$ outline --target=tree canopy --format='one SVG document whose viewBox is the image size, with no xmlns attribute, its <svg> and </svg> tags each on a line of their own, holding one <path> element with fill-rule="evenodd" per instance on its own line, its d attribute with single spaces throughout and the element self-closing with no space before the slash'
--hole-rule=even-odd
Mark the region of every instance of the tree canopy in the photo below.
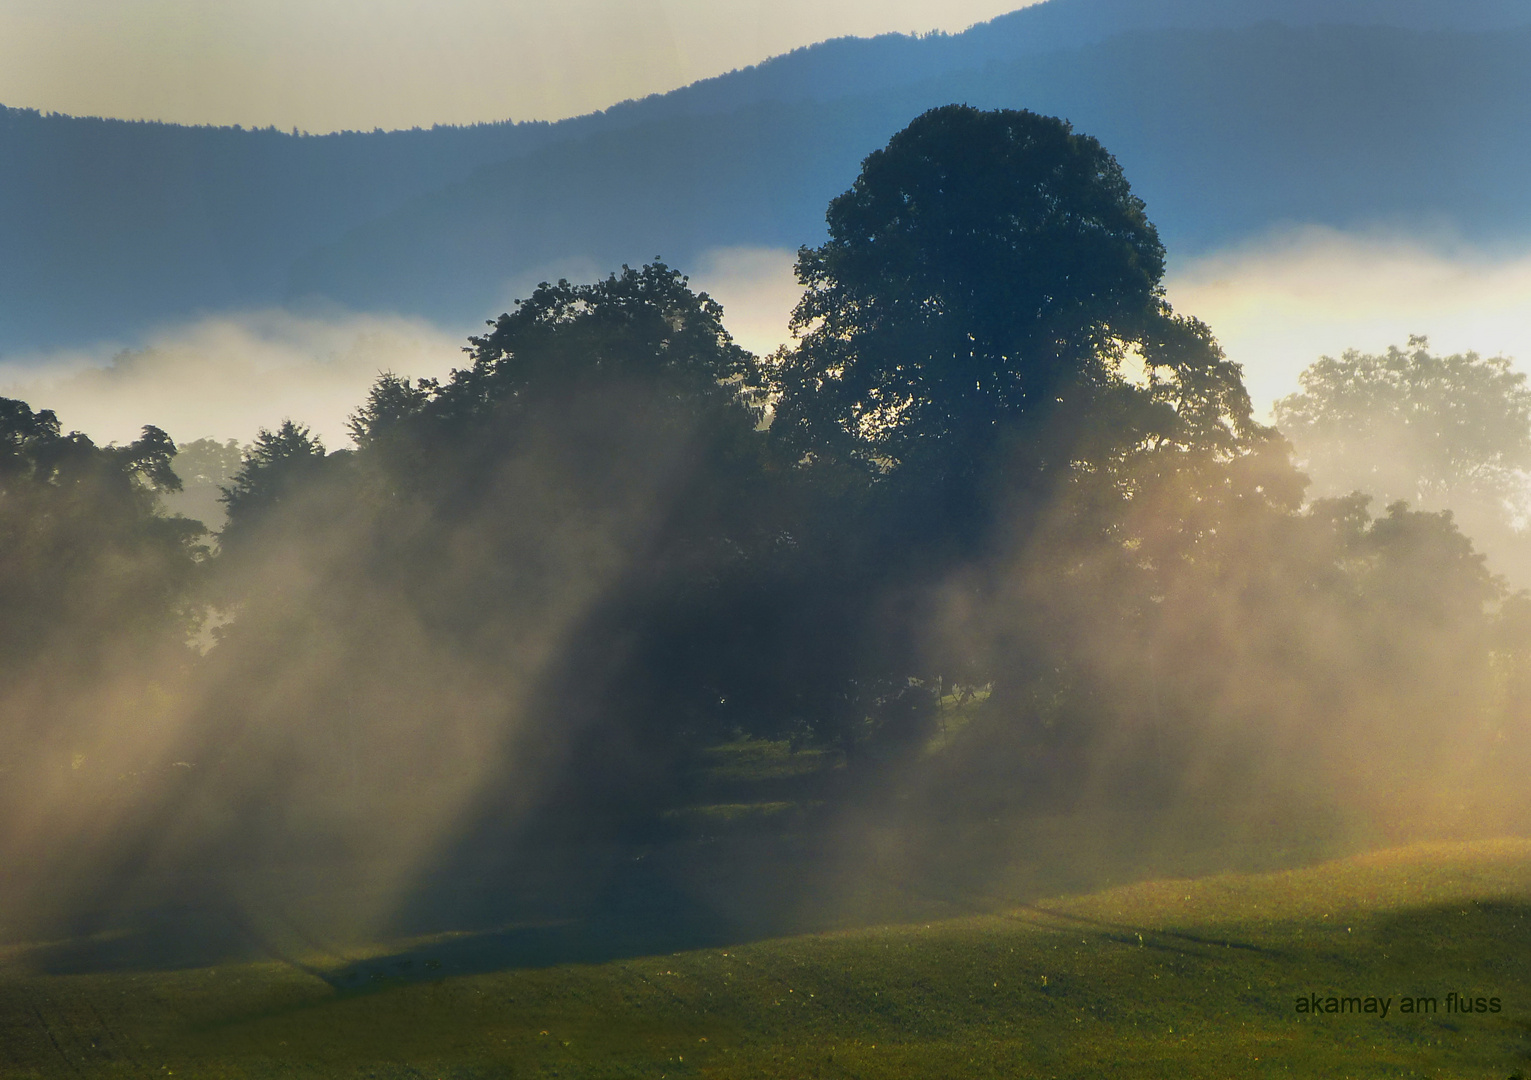
<svg viewBox="0 0 1531 1080">
<path fill-rule="evenodd" d="M 1431 352 L 1427 338 L 1415 335 L 1404 348 L 1393 346 L 1378 355 L 1349 350 L 1337 358 L 1324 356 L 1301 373 L 1300 391 L 1275 403 L 1276 422 L 1296 447 L 1298 463 L 1311 477 L 1315 496 L 1335 496 L 1362 490 L 1384 505 L 1401 500 L 1429 510 L 1453 510 L 1474 538 L 1523 584 L 1531 583 L 1531 563 L 1514 535 L 1531 509 L 1531 390 L 1506 357 L 1483 357 L 1471 352 L 1443 356 Z"/>
<path fill-rule="evenodd" d="M 1531 465 L 1531 387 L 1505 356 L 1483 357 L 1471 352 L 1443 356 L 1431 353 L 1427 338 L 1415 335 L 1404 349 L 1393 345 L 1379 355 L 1349 349 L 1338 358 L 1323 356 L 1299 375 L 1301 391 L 1278 401 L 1275 407 L 1277 423 L 1298 447 L 1300 460 L 1322 491 L 1360 488 L 1386 501 L 1434 502 L 1450 491 L 1502 499 L 1517 494 Z"/>
<path fill-rule="evenodd" d="M 249 450 L 243 454 L 240 465 L 220 494 L 229 519 L 224 531 L 224 540 L 234 538 L 250 527 L 250 522 L 273 512 L 279 504 L 299 493 L 313 480 L 327 455 L 322 442 L 313 436 L 309 428 L 287 418 L 276 430 L 262 429 Z"/>
</svg>

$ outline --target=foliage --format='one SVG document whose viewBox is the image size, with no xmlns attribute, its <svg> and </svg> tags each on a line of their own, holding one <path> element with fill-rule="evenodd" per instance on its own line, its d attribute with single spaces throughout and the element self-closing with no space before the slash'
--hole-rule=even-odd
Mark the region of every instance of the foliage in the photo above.
<svg viewBox="0 0 1531 1080">
<path fill-rule="evenodd" d="M 172 440 L 159 428 L 145 427 L 141 438 L 126 446 L 99 447 L 79 432 L 64 434 L 51 410 L 34 411 L 23 402 L 0 398 L 0 587 L 0 669 L 17 669 L 40 654 L 89 669 L 105 649 L 123 647 L 185 625 L 189 615 L 187 593 L 201 550 L 196 541 L 205 530 L 197 522 L 159 515 L 156 495 L 181 488 L 170 463 L 176 451 Z"/>
<path fill-rule="evenodd" d="M 1087 436 L 1079 425 L 1104 410 L 1119 448 L 1163 438 L 1218 439 L 1254 432 L 1237 368 L 1225 362 L 1203 325 L 1174 316 L 1162 299 L 1163 247 L 1115 160 L 1092 138 L 1075 134 L 1067 123 L 1026 112 L 948 106 L 925 113 L 867 159 L 853 187 L 829 205 L 829 242 L 800 252 L 797 276 L 808 289 L 792 318 L 801 339 L 796 349 L 779 355 L 769 385 L 777 396 L 773 434 L 798 456 L 861 461 L 877 470 L 917 468 L 925 484 L 972 483 L 995 467 L 994 449 L 1019 429 L 1032 439 L 1027 465 L 1056 468 L 1067 465 Z M 1123 368 L 1133 356 L 1151 375 L 1148 388 L 1134 385 Z M 1072 411 L 1062 427 L 1048 423 Z"/>
<path fill-rule="evenodd" d="M 1488 549 L 1497 567 L 1523 585 L 1531 581 L 1531 563 L 1518 533 L 1531 507 L 1531 390 L 1506 357 L 1483 358 L 1472 352 L 1441 357 L 1430 352 L 1427 338 L 1415 336 L 1404 349 L 1394 346 L 1380 355 L 1348 350 L 1338 358 L 1322 357 L 1300 375 L 1302 390 L 1276 403 L 1277 426 L 1294 442 L 1300 466 L 1312 477 L 1316 495 L 1336 495 L 1362 490 L 1384 504 L 1404 500 L 1430 510 L 1453 509 L 1480 545 Z"/>
</svg>

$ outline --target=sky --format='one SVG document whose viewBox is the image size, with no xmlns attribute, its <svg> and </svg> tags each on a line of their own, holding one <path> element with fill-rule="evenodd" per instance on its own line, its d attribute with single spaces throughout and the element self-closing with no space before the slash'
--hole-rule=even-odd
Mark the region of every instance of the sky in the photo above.
<svg viewBox="0 0 1531 1080">
<path fill-rule="evenodd" d="M 1026 0 L 489 0 L 0 0 L 0 104 L 80 115 L 326 132 L 512 120 L 557 119 L 592 112 L 622 100 L 669 90 L 831 37 L 899 32 L 957 31 L 1023 6 Z"/>
</svg>

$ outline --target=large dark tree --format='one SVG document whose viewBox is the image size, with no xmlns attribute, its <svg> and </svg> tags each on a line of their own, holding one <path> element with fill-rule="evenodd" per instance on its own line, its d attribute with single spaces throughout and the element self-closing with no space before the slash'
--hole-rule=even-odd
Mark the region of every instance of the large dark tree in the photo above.
<svg viewBox="0 0 1531 1080">
<path fill-rule="evenodd" d="M 867 159 L 853 187 L 829 205 L 829 242 L 800 252 L 797 275 L 808 290 L 792 318 L 801 342 L 776 358 L 774 437 L 799 455 L 861 461 L 879 472 L 916 470 L 922 484 L 953 487 L 957 514 L 998 461 L 996 447 L 1008 438 L 1029 440 L 1031 464 L 1054 467 L 1075 458 L 1079 422 L 1107 408 L 1121 446 L 1189 429 L 1201 439 L 1249 434 L 1249 406 L 1235 367 L 1224 361 L 1202 325 L 1174 317 L 1162 298 L 1164 250 L 1115 159 L 1095 139 L 1075 133 L 1066 122 L 1021 111 L 982 111 L 955 104 L 925 113 Z M 1140 372 L 1151 385 L 1134 388 L 1127 377 Z"/>
<path fill-rule="evenodd" d="M 1201 469 L 1259 499 L 1262 485 L 1225 476 L 1228 465 L 1271 438 L 1253 421 L 1238 367 L 1225 358 L 1204 325 L 1173 313 L 1163 298 L 1164 249 L 1116 161 L 1101 145 L 1060 120 L 1025 112 L 952 105 L 926 112 L 865 161 L 860 177 L 828 208 L 829 241 L 799 254 L 798 278 L 808 288 L 792 319 L 800 340 L 767 363 L 761 383 L 775 399 L 771 436 L 784 466 L 796 470 L 813 497 L 796 529 L 812 552 L 795 583 L 803 637 L 815 641 L 814 690 L 799 706 L 844 743 L 886 708 L 904 716 L 911 677 L 958 674 L 963 662 L 951 651 L 939 659 L 930 648 L 933 596 L 970 561 L 1000 548 L 1015 550 L 1063 504 L 1078 507 L 1062 549 L 1095 542 L 1121 543 L 1124 502 L 1154 477 Z M 1044 659 L 1034 651 L 999 664 L 1012 682 Z M 961 673 L 982 680 L 993 674 L 991 666 Z M 1088 499 L 1069 495 L 1082 484 L 1094 491 Z"/>
</svg>

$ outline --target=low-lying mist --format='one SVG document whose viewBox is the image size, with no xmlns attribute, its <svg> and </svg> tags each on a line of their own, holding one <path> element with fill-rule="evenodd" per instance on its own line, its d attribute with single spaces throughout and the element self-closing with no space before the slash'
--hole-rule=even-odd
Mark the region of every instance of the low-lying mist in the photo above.
<svg viewBox="0 0 1531 1080">
<path fill-rule="evenodd" d="M 131 442 L 147 417 L 182 441 L 205 437 L 248 443 L 260 428 L 290 417 L 308 425 L 332 446 L 346 444 L 345 419 L 380 373 L 395 370 L 441 376 L 459 359 L 462 334 L 447 332 L 424 322 L 390 315 L 298 313 L 276 310 L 209 316 L 184 324 L 164 327 L 133 347 L 112 345 L 0 360 L 0 395 L 48 404 L 67 429 L 83 431 L 99 442 Z"/>
<path fill-rule="evenodd" d="M 0 395 L 32 402 L 46 402 L 67 429 L 82 431 L 101 443 L 132 441 L 147 416 L 182 442 L 205 437 L 248 444 L 259 429 L 291 417 L 334 448 L 348 445 L 347 419 L 381 372 L 407 372 L 416 377 L 441 377 L 461 361 L 462 340 L 474 328 L 448 329 L 390 313 L 310 312 L 271 310 L 218 314 L 160 328 L 139 342 L 0 358 Z M 731 333 L 742 346 L 763 355 L 789 339 L 788 320 L 802 290 L 793 277 L 794 251 L 734 246 L 704 251 L 691 275 L 694 289 L 714 294 L 728 308 Z M 597 279 L 608 269 L 578 257 L 542 267 L 504 283 L 503 306 L 507 311 L 544 281 Z"/>
</svg>

